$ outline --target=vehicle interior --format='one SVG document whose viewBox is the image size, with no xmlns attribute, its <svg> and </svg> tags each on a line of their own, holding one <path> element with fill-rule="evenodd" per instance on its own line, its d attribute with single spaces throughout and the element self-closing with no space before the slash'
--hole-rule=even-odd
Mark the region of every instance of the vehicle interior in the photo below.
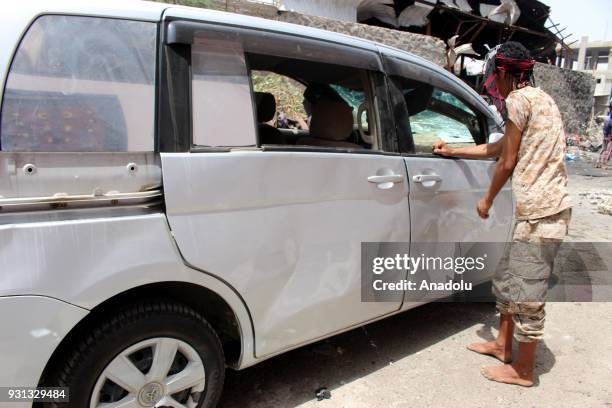
<svg viewBox="0 0 612 408">
<path fill-rule="evenodd" d="M 372 94 L 369 84 L 369 77 L 366 71 L 343 66 L 265 55 L 247 54 L 250 78 L 253 85 L 254 103 L 257 114 L 259 145 L 272 145 L 308 146 L 321 148 L 370 149 L 376 148 L 376 125 L 369 126 L 369 119 L 374 118 L 373 111 Z"/>
<path fill-rule="evenodd" d="M 484 142 L 479 119 L 476 113 L 455 96 L 436 88 L 429 84 L 398 77 L 394 77 L 394 80 L 401 90 L 408 110 L 415 146 L 417 152 L 431 152 L 431 145 L 435 140 L 440 139 L 457 147 L 471 145 Z"/>
</svg>

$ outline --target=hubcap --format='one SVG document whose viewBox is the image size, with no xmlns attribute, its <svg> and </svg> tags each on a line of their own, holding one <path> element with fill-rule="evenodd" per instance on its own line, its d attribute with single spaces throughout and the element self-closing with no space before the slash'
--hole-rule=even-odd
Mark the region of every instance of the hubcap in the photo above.
<svg viewBox="0 0 612 408">
<path fill-rule="evenodd" d="M 142 387 L 138 395 L 138 402 L 142 405 L 146 407 L 151 407 L 153 406 L 162 399 L 164 393 L 164 389 L 162 385 L 153 381 L 152 383 L 149 383 Z"/>
<path fill-rule="evenodd" d="M 145 340 L 131 346 L 120 353 L 108 364 L 98 378 L 90 400 L 90 408 L 112 408 L 173 407 L 196 408 L 205 387 L 205 373 L 202 359 L 192 346 L 178 339 L 160 337 Z"/>
</svg>

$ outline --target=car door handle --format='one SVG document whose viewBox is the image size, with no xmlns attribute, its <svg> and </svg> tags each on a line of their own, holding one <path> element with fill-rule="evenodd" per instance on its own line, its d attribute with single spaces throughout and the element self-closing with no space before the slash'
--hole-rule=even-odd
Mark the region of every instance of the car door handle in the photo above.
<svg viewBox="0 0 612 408">
<path fill-rule="evenodd" d="M 404 180 L 403 175 L 399 174 L 392 174 L 388 175 L 380 175 L 372 176 L 368 177 L 368 182 L 373 183 L 379 184 L 384 183 L 400 183 Z"/>
<path fill-rule="evenodd" d="M 435 174 L 420 174 L 422 175 L 417 175 L 413 176 L 413 181 L 417 183 L 420 183 L 433 182 L 432 184 L 442 181 L 441 177 Z"/>
</svg>

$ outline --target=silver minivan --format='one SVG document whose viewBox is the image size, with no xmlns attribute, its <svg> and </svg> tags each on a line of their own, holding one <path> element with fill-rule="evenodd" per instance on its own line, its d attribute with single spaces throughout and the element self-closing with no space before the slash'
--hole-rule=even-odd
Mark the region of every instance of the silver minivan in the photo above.
<svg viewBox="0 0 612 408">
<path fill-rule="evenodd" d="M 22 1 L 0 14 L 0 324 L 0 387 L 69 387 L 71 407 L 210 407 L 216 405 L 222 390 L 225 368 L 242 369 L 286 351 L 414 307 L 418 302 L 361 302 L 360 259 L 361 242 L 453 242 L 506 241 L 512 220 L 511 190 L 504 189 L 487 221 L 477 218 L 475 204 L 488 186 L 494 161 L 440 158 L 431 154 L 431 142 L 437 138 L 464 145 L 485 143 L 503 125 L 476 92 L 442 69 L 408 53 L 360 39 L 301 26 L 233 14 L 149 2 L 74 1 Z M 287 100 L 296 100 L 304 126 L 279 126 L 278 116 L 290 117 Z"/>
</svg>

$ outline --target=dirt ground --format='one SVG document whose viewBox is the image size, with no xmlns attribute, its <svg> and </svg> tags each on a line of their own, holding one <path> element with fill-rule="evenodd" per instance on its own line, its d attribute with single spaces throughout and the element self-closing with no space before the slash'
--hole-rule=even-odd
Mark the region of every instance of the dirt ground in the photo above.
<svg viewBox="0 0 612 408">
<path fill-rule="evenodd" d="M 603 197 L 612 197 L 612 162 L 609 170 L 595 169 L 591 166 L 596 154 L 583 153 L 582 159 L 568 163 L 568 169 L 570 176 L 568 186 L 574 205 L 572 212 L 572 222 L 568 238 L 572 241 L 612 241 L 612 215 L 603 214 L 598 211 L 598 205 Z"/>
<path fill-rule="evenodd" d="M 240 372 L 229 371 L 221 404 L 224 408 L 243 407 L 348 407 L 352 408 L 455 407 L 612 407 L 612 357 L 610 350 L 612 331 L 612 303 L 547 303 L 546 334 L 538 350 L 536 365 L 536 385 L 531 389 L 488 382 L 478 371 L 482 365 L 497 364 L 496 360 L 470 352 L 465 347 L 467 343 L 494 339 L 497 320 L 492 304 L 482 303 L 465 304 L 453 303 L 438 303 L 422 306 L 407 312 L 287 353 Z M 612 190 L 612 171 L 593 171 L 588 160 L 569 164 L 571 192 L 575 203 L 569 241 L 612 241 L 612 216 L 598 213 L 595 195 Z M 320 387 L 327 387 L 332 397 L 318 402 L 314 395 Z"/>
</svg>

